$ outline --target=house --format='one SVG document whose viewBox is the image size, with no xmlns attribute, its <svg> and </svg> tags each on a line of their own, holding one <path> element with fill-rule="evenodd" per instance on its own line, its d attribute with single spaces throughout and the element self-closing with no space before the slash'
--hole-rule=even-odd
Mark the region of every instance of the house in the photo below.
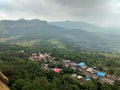
<svg viewBox="0 0 120 90">
<path fill-rule="evenodd" d="M 118 77 L 117 80 L 120 81 L 120 77 Z"/>
<path fill-rule="evenodd" d="M 24 53 L 24 50 L 20 50 L 20 53 Z"/>
<path fill-rule="evenodd" d="M 71 66 L 70 65 L 66 63 L 64 64 L 62 65 L 66 67 L 67 67 Z"/>
<path fill-rule="evenodd" d="M 107 83 L 113 85 L 115 81 L 107 78 L 101 78 L 100 77 L 99 82 L 103 83 Z"/>
<path fill-rule="evenodd" d="M 85 71 L 92 73 L 93 73 L 94 68 L 93 70 L 93 68 L 89 68 Z"/>
<path fill-rule="evenodd" d="M 96 74 L 93 74 L 92 78 L 96 79 L 100 77 Z"/>
<path fill-rule="evenodd" d="M 45 55 L 44 55 L 39 52 L 39 59 L 41 59 L 45 58 Z"/>
<path fill-rule="evenodd" d="M 37 56 L 37 53 L 32 53 L 32 56 L 30 58 L 33 60 L 38 61 L 39 60 L 39 56 Z"/>
<path fill-rule="evenodd" d="M 106 78 L 113 80 L 117 80 L 117 77 L 115 76 L 113 76 L 109 74 L 108 75 L 107 73 Z"/>
<path fill-rule="evenodd" d="M 86 70 L 87 66 L 85 65 L 81 67 L 82 70 Z"/>
<path fill-rule="evenodd" d="M 91 80 L 88 76 L 86 79 L 86 81 L 90 81 Z"/>
<path fill-rule="evenodd" d="M 77 70 L 81 71 L 83 70 L 79 69 Z"/>
<path fill-rule="evenodd" d="M 77 74 L 72 74 L 73 79 L 74 78 L 77 77 Z"/>
<path fill-rule="evenodd" d="M 93 66 L 93 69 L 96 69 L 96 66 Z"/>
<path fill-rule="evenodd" d="M 77 64 L 74 62 L 70 62 L 69 65 L 71 66 L 75 66 L 76 68 Z"/>
<path fill-rule="evenodd" d="M 32 57 L 34 60 L 38 60 L 40 58 L 38 56 L 34 56 Z"/>
<path fill-rule="evenodd" d="M 77 66 L 84 70 L 87 68 L 87 67 L 84 62 L 81 62 L 77 64 Z"/>
<path fill-rule="evenodd" d="M 32 56 L 37 56 L 37 53 L 32 53 Z"/>
<path fill-rule="evenodd" d="M 63 60 L 64 63 L 70 63 L 72 61 L 70 60 Z"/>
<path fill-rule="evenodd" d="M 50 54 L 44 53 L 45 56 L 50 56 Z"/>
<path fill-rule="evenodd" d="M 103 72 L 98 72 L 97 75 L 101 77 L 105 77 L 106 74 Z"/>
<path fill-rule="evenodd" d="M 73 66 L 70 67 L 74 70 L 77 70 L 77 67 Z"/>
<path fill-rule="evenodd" d="M 80 62 L 78 65 L 80 67 L 82 67 L 86 64 L 84 62 Z"/>
<path fill-rule="evenodd" d="M 100 71 L 94 69 L 93 72 L 95 74 L 96 74 Z"/>
<path fill-rule="evenodd" d="M 42 64 L 42 68 L 46 70 L 49 70 L 48 65 L 49 64 Z"/>
<path fill-rule="evenodd" d="M 59 73 L 60 73 L 62 69 L 58 68 L 54 68 L 54 72 Z"/>
<path fill-rule="evenodd" d="M 55 57 L 53 57 L 52 60 L 55 60 Z"/>
<path fill-rule="evenodd" d="M 83 78 L 83 77 L 79 75 L 78 77 L 77 75 L 77 79 L 79 79 L 79 80 Z"/>
<path fill-rule="evenodd" d="M 94 77 L 92 76 L 94 75 L 89 72 L 85 72 L 87 78 L 88 77 Z"/>
</svg>

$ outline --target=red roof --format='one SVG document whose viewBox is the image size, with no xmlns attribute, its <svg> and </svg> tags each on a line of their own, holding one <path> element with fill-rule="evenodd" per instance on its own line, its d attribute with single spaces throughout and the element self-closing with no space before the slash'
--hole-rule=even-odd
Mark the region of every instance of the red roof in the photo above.
<svg viewBox="0 0 120 90">
<path fill-rule="evenodd" d="M 38 59 L 40 57 L 36 56 L 33 56 L 33 59 Z"/>
<path fill-rule="evenodd" d="M 62 70 L 60 68 L 56 68 L 53 70 L 57 73 L 58 73 Z"/>
</svg>

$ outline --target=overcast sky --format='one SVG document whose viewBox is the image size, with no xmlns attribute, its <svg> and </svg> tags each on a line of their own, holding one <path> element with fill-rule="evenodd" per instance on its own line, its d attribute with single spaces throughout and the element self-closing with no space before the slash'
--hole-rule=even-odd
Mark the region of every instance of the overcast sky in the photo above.
<svg viewBox="0 0 120 90">
<path fill-rule="evenodd" d="M 63 21 L 67 20 L 76 21 L 83 21 L 92 23 L 105 26 L 120 26 L 120 0 L 0 0 L 0 20 L 7 19 L 18 19 L 22 18 L 29 19 L 38 18 L 42 20 L 53 21 Z"/>
</svg>

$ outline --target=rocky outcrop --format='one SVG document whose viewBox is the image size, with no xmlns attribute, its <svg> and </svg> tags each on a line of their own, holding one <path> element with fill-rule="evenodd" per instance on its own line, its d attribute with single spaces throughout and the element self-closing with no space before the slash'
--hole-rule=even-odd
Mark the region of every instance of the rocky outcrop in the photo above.
<svg viewBox="0 0 120 90">
<path fill-rule="evenodd" d="M 4 75 L 3 76 L 2 72 L 0 72 L 0 81 L 4 83 L 5 84 L 9 83 L 8 82 L 8 78 Z"/>
<path fill-rule="evenodd" d="M 10 90 L 7 85 L 8 81 L 8 79 L 4 74 L 3 76 L 2 72 L 0 72 L 0 90 Z"/>
<path fill-rule="evenodd" d="M 0 82 L 0 90 L 10 90 L 7 85 L 5 85 L 1 80 Z"/>
</svg>

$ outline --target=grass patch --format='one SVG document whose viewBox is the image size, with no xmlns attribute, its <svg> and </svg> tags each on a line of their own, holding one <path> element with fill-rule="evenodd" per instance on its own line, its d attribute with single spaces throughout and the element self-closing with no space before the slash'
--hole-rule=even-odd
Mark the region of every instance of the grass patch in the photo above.
<svg viewBox="0 0 120 90">
<path fill-rule="evenodd" d="M 32 46 L 37 44 L 42 40 L 32 40 L 28 41 L 24 40 L 26 41 L 16 42 L 16 45 L 25 46 Z"/>
<path fill-rule="evenodd" d="M 65 47 L 62 43 L 55 39 L 46 40 L 48 41 L 48 42 L 52 44 L 57 46 L 59 48 L 65 48 Z"/>
<path fill-rule="evenodd" d="M 24 36 L 21 35 L 19 36 L 14 36 L 6 38 L 0 38 L 0 43 L 3 42 L 7 42 L 5 41 L 17 39 Z"/>
</svg>

